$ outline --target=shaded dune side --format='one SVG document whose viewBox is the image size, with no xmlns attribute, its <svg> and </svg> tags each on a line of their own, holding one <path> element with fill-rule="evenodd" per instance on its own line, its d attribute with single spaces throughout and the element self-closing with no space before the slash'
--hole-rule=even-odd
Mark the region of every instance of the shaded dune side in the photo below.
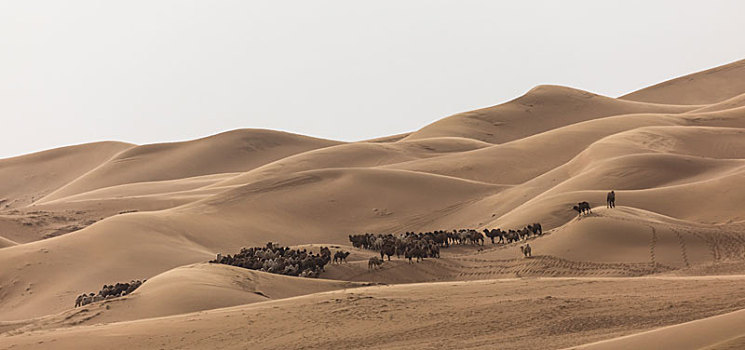
<svg viewBox="0 0 745 350">
<path fill-rule="evenodd" d="M 618 98 L 624 100 L 658 103 L 689 105 L 713 104 L 736 96 L 745 93 L 745 60 L 740 60 L 735 62 L 670 80 L 622 96 Z"/>
<path fill-rule="evenodd" d="M 242 129 L 227 132 L 192 141 L 145 145 L 132 148 L 118 155 L 109 161 L 44 198 L 44 202 L 101 188 L 129 183 L 167 180 L 221 173 L 242 172 L 284 157 L 313 149 L 336 145 L 340 142 L 312 138 L 288 133 L 266 130 Z"/>
</svg>

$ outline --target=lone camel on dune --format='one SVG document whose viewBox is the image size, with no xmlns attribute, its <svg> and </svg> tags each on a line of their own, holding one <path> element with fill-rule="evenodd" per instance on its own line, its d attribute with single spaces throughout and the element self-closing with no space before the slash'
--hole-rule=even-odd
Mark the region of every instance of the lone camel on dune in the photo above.
<svg viewBox="0 0 745 350">
<path fill-rule="evenodd" d="M 532 256 L 531 252 L 532 250 L 529 244 L 527 244 L 523 246 L 520 246 L 520 249 L 523 255 L 527 258 Z"/>
<path fill-rule="evenodd" d="M 613 190 L 607 194 L 607 208 L 615 208 L 615 193 Z"/>
<path fill-rule="evenodd" d="M 581 216 L 583 213 L 586 214 L 592 213 L 591 208 L 589 203 L 585 201 L 583 201 L 574 206 L 573 205 L 573 210 L 577 211 L 579 213 L 578 216 Z"/>
</svg>

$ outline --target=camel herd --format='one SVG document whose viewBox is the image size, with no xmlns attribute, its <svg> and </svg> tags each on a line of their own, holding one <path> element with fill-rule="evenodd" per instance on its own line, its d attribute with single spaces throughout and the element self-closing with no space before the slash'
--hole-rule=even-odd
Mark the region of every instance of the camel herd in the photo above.
<svg viewBox="0 0 745 350">
<path fill-rule="evenodd" d="M 533 223 L 519 230 L 484 229 L 483 234 L 474 229 L 464 229 L 448 231 L 443 230 L 420 233 L 408 232 L 399 235 L 389 234 L 367 234 L 349 235 L 349 239 L 354 247 L 378 251 L 381 257 L 371 257 L 368 262 L 368 269 L 372 270 L 382 266 L 386 256 L 391 261 L 391 256 L 395 255 L 399 258 L 402 256 L 412 264 L 414 259 L 418 262 L 428 258 L 440 258 L 440 248 L 446 248 L 454 244 L 461 244 L 484 245 L 484 236 L 491 238 L 492 244 L 502 243 L 506 244 L 521 241 L 533 236 L 543 235 L 543 231 L 540 223 Z"/>
<path fill-rule="evenodd" d="M 131 280 L 133 281 L 122 283 L 117 283 L 114 285 L 104 285 L 100 291 L 96 294 L 92 293 L 87 294 L 83 293 L 76 298 L 75 307 L 80 307 L 95 302 L 114 298 L 130 294 L 144 283 L 146 280 L 141 281 L 137 280 Z"/>
<path fill-rule="evenodd" d="M 532 236 L 539 236 L 543 234 L 541 223 L 535 223 L 526 226 L 519 230 L 515 230 L 511 229 L 507 231 L 504 231 L 498 228 L 496 229 L 484 229 L 483 231 L 485 235 L 491 239 L 492 244 L 501 243 L 507 243 L 507 244 L 524 240 Z M 500 239 L 495 243 L 495 238 Z"/>
<path fill-rule="evenodd" d="M 413 262 L 413 258 L 418 262 L 427 258 L 440 258 L 440 246 L 448 246 L 450 243 L 446 235 L 443 231 L 416 234 L 408 231 L 405 235 L 382 234 L 374 235 L 373 234 L 349 235 L 350 241 L 354 247 L 380 251 L 380 264 L 372 259 L 369 262 L 369 268 L 373 268 L 381 265 L 386 255 L 390 262 L 391 256 L 395 255 L 399 258 L 403 255 L 409 262 Z M 463 238 L 472 241 L 477 239 L 466 234 Z M 483 243 L 483 237 L 481 239 Z"/>
<path fill-rule="evenodd" d="M 325 271 L 325 267 L 332 259 L 331 250 L 327 247 L 321 247 L 319 254 L 309 252 L 305 249 L 299 250 L 286 247 L 281 247 L 269 242 L 263 247 L 242 248 L 240 252 L 234 255 L 230 255 L 222 256 L 220 253 L 215 260 L 210 261 L 210 263 L 219 263 L 272 273 L 292 276 L 307 277 L 318 277 L 321 272 Z M 349 252 L 337 251 L 333 256 L 333 263 L 339 263 L 345 262 Z"/>
<path fill-rule="evenodd" d="M 385 234 L 365 234 L 349 235 L 349 239 L 353 247 L 379 251 L 383 248 L 383 244 L 390 241 L 398 242 L 399 254 L 403 254 L 406 248 L 405 244 L 406 242 L 410 249 L 411 242 L 422 241 L 446 248 L 453 244 L 471 244 L 484 245 L 484 235 L 491 239 L 493 243 L 510 243 L 525 239 L 533 235 L 541 235 L 543 232 L 540 223 L 537 223 L 526 226 L 519 230 L 512 230 L 504 231 L 498 228 L 490 230 L 484 229 L 483 234 L 474 229 L 462 229 L 449 231 L 443 230 L 421 233 L 407 232 L 401 235 Z M 498 242 L 493 241 L 496 238 L 500 238 Z"/>
</svg>

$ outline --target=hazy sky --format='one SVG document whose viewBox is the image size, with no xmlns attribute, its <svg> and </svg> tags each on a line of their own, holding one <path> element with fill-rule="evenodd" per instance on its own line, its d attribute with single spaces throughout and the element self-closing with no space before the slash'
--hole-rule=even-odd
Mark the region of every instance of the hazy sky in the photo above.
<svg viewBox="0 0 745 350">
<path fill-rule="evenodd" d="M 66 1 L 0 0 L 0 158 L 71 144 L 107 140 L 147 143 L 192 139 L 236 128 L 267 128 L 348 141 L 412 131 L 447 115 L 508 101 L 539 84 L 566 85 L 614 97 L 677 76 L 744 58 L 745 1 L 404 1 L 278 1 L 131 1 Z"/>
</svg>

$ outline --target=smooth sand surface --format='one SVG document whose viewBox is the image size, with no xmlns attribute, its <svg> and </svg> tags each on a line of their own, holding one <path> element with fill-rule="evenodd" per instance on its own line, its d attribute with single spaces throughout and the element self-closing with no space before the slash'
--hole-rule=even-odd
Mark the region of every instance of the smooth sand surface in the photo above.
<svg viewBox="0 0 745 350">
<path fill-rule="evenodd" d="M 190 141 L 147 145 L 103 142 L 67 147 L 0 160 L 0 349 L 133 347 L 149 349 L 220 348 L 251 349 L 449 348 L 736 349 L 744 345 L 745 257 L 745 61 L 740 61 L 612 98 L 568 87 L 542 85 L 511 101 L 496 106 L 446 117 L 411 133 L 347 143 L 267 130 L 241 129 Z M 413 264 L 396 257 L 370 272 L 367 261 L 379 252 L 351 247 L 348 234 L 416 232 L 445 229 L 517 229 L 539 221 L 546 232 L 525 242 L 507 244 L 457 245 L 442 249 L 441 257 Z M 317 252 L 321 246 L 351 252 L 347 263 L 328 265 L 319 279 L 288 277 L 206 262 L 218 255 L 271 242 Z M 113 283 L 148 279 L 134 294 L 74 308 L 75 297 Z M 578 217 L 572 206 L 581 201 L 589 201 L 593 213 Z M 605 195 L 615 189 L 618 207 L 606 208 Z M 517 246 L 530 243 L 534 257 L 524 259 Z"/>
</svg>

